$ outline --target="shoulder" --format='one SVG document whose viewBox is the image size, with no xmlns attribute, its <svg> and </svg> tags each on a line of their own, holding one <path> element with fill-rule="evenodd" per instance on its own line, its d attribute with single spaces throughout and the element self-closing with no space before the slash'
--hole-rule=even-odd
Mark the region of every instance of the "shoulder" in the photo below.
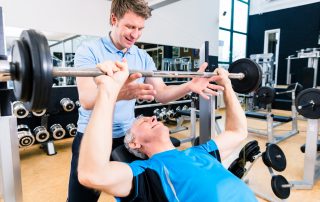
<svg viewBox="0 0 320 202">
<path fill-rule="evenodd" d="M 95 37 L 93 38 L 88 38 L 83 40 L 78 47 L 77 51 L 82 51 L 80 50 L 87 49 L 92 50 L 97 49 L 104 46 L 103 45 L 104 38 Z"/>
<path fill-rule="evenodd" d="M 219 150 L 214 140 L 210 140 L 205 143 L 197 146 L 192 147 L 190 150 L 196 152 L 203 152 L 208 153 L 218 160 L 218 161 L 222 162 L 221 161 Z"/>
</svg>

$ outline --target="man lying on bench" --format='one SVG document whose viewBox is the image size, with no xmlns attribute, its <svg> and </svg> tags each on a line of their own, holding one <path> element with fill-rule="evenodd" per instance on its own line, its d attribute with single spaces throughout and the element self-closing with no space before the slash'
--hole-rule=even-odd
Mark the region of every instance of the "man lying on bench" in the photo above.
<svg viewBox="0 0 320 202">
<path fill-rule="evenodd" d="M 129 150 L 148 156 L 148 160 L 135 161 L 129 164 L 108 160 L 105 156 L 110 156 L 112 145 L 112 124 L 113 110 L 119 90 L 129 75 L 126 62 L 117 63 L 113 71 L 101 70 L 110 76 L 100 76 L 95 78 L 98 88 L 98 93 L 93 112 L 81 144 L 78 169 L 78 176 L 80 183 L 88 187 L 108 193 L 124 201 L 178 201 L 185 202 L 203 201 L 207 202 L 220 201 L 244 201 L 248 202 L 257 200 L 245 183 L 224 168 L 220 161 L 227 157 L 247 136 L 247 127 L 246 118 L 233 90 L 227 72 L 220 68 L 216 70 L 219 75 L 215 79 L 216 83 L 224 87 L 224 99 L 226 106 L 226 129 L 220 135 L 204 144 L 190 148 L 184 151 L 176 150 L 169 139 L 169 129 L 153 117 L 141 117 L 137 119 L 128 133 L 125 142 Z"/>
</svg>

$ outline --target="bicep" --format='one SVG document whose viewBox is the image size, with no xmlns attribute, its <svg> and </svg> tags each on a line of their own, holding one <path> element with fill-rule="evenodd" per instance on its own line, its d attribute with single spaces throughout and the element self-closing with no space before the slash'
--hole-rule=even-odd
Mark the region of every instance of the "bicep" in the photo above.
<svg viewBox="0 0 320 202">
<path fill-rule="evenodd" d="M 129 165 L 125 163 L 113 161 L 109 163 L 108 168 L 107 170 L 106 168 L 105 176 L 107 181 L 105 186 L 101 188 L 103 189 L 101 190 L 111 195 L 119 197 L 124 197 L 129 195 L 131 191 L 133 184 L 133 174 L 131 169 Z"/>
<path fill-rule="evenodd" d="M 221 160 L 223 160 L 227 158 L 239 145 L 242 141 L 242 139 L 237 132 L 229 131 L 225 131 L 223 132 L 214 138 L 214 142 L 215 142 L 218 148 L 220 154 Z"/>
</svg>

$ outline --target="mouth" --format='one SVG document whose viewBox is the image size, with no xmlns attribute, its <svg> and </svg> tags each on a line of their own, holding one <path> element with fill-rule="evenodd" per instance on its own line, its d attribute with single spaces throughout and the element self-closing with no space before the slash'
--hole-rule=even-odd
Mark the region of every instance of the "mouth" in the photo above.
<svg viewBox="0 0 320 202">
<path fill-rule="evenodd" d="M 134 43 L 134 40 L 131 40 L 126 37 L 125 38 L 126 40 L 131 43 Z"/>
<path fill-rule="evenodd" d="M 154 125 L 150 128 L 152 129 L 161 124 L 159 123 L 158 123 Z"/>
</svg>

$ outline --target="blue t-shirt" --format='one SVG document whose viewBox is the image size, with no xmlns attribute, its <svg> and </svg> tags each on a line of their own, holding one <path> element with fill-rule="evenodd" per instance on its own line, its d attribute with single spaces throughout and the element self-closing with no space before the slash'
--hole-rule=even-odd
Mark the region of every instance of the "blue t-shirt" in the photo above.
<svg viewBox="0 0 320 202">
<path fill-rule="evenodd" d="M 205 144 L 193 147 L 183 151 L 179 151 L 175 149 L 153 155 L 150 159 L 135 161 L 130 164 L 133 174 L 133 187 L 129 196 L 125 198 L 117 198 L 118 201 L 157 201 L 162 202 L 166 201 L 183 202 L 214 202 L 218 201 L 225 202 L 237 202 L 241 201 L 250 202 L 256 202 L 257 200 L 253 193 L 245 183 L 223 167 L 220 161 L 220 157 L 218 149 L 214 141 L 210 140 Z"/>
<path fill-rule="evenodd" d="M 123 58 L 126 58 L 128 65 L 129 69 L 133 69 L 143 71 L 152 71 L 156 70 L 155 64 L 150 56 L 143 50 L 134 45 L 125 53 L 115 47 L 108 34 L 107 37 L 84 43 L 77 49 L 75 56 L 74 62 L 76 67 L 92 67 L 99 63 L 109 60 L 110 61 L 122 61 Z M 134 117 L 134 113 L 135 99 L 132 100 L 118 101 L 115 106 L 113 122 L 113 137 L 119 137 L 123 136 L 126 131 L 130 128 L 135 116 Z M 79 117 L 77 125 L 78 132 L 84 133 L 86 127 L 90 118 L 92 111 L 90 110 L 86 110 L 80 106 L 79 111 Z M 136 81 L 143 84 L 144 78 L 141 78 Z"/>
</svg>

